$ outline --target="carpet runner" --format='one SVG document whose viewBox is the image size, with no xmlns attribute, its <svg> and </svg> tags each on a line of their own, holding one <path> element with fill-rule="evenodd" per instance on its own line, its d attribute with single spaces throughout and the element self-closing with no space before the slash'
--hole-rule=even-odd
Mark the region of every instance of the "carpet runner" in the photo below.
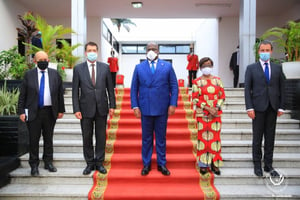
<svg viewBox="0 0 300 200">
<path fill-rule="evenodd" d="M 147 176 L 141 176 L 141 170 L 143 166 L 141 156 L 141 126 L 140 119 L 136 119 L 130 106 L 130 88 L 117 88 L 116 92 L 117 108 L 114 114 L 108 122 L 105 166 L 109 172 L 105 175 L 95 171 L 93 175 L 94 184 L 91 189 L 88 195 L 89 200 L 98 200 L 102 199 L 109 200 L 113 199 L 136 200 L 151 200 L 155 199 L 159 200 L 178 199 L 187 200 L 198 199 L 219 199 L 220 196 L 214 185 L 214 176 L 212 172 L 208 173 L 204 176 L 200 174 L 195 162 L 197 133 L 196 122 L 193 118 L 194 115 L 187 88 L 180 88 L 178 103 L 175 115 L 169 117 L 167 132 L 167 166 L 171 172 L 171 176 L 163 176 L 157 169 L 155 147 L 152 158 L 152 169 Z"/>
</svg>

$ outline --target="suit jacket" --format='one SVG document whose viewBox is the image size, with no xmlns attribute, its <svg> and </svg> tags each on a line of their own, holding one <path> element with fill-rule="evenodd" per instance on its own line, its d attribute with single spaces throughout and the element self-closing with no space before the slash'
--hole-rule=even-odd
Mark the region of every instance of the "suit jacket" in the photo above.
<svg viewBox="0 0 300 200">
<path fill-rule="evenodd" d="M 198 56 L 194 54 L 193 55 L 189 54 L 190 55 L 187 55 L 188 64 L 186 69 L 188 70 L 197 71 L 199 67 L 199 63 Z"/>
<path fill-rule="evenodd" d="M 232 54 L 230 61 L 230 66 L 229 64 L 230 69 L 235 70 L 240 66 L 238 65 L 237 64 L 237 51 L 236 51 L 233 53 Z"/>
<path fill-rule="evenodd" d="M 83 117 L 90 118 L 94 117 L 97 109 L 99 114 L 103 116 L 107 115 L 109 111 L 109 108 L 116 108 L 114 89 L 111 76 L 110 70 L 108 65 L 104 63 L 100 62 L 96 62 L 96 84 L 97 85 L 93 86 L 91 78 L 89 71 L 87 62 L 83 62 L 74 67 L 73 74 L 72 92 L 73 110 L 74 113 L 81 112 Z"/>
<path fill-rule="evenodd" d="M 178 85 L 176 75 L 172 66 L 171 63 L 158 59 L 155 72 L 153 75 L 151 71 L 148 60 L 146 60 L 136 66 L 134 72 L 131 85 L 131 108 L 139 107 L 141 111 L 142 115 L 153 116 L 157 116 L 165 114 L 168 112 L 168 108 L 170 105 L 177 106 L 178 92 Z"/>
<path fill-rule="evenodd" d="M 246 109 L 252 109 L 263 112 L 268 108 L 269 104 L 271 104 L 272 108 L 277 111 L 280 108 L 285 110 L 285 98 L 284 91 L 285 87 L 284 85 L 285 77 L 282 70 L 282 66 L 270 62 L 271 71 L 271 75 L 269 84 L 267 84 L 263 69 L 260 63 L 261 62 L 257 62 L 248 66 L 246 70 L 245 77 L 245 95 Z"/>
<path fill-rule="evenodd" d="M 26 72 L 23 81 L 21 85 L 18 106 L 18 114 L 24 114 L 26 109 L 28 109 L 28 115 L 26 120 L 31 121 L 35 119 L 37 115 L 39 98 L 39 89 L 38 76 L 38 72 L 37 67 Z M 52 106 L 52 110 L 54 118 L 57 119 L 58 113 L 65 113 L 64 98 L 64 93 L 63 89 L 62 80 L 58 72 L 54 69 L 48 68 L 48 72 L 50 92 L 51 96 Z"/>
</svg>

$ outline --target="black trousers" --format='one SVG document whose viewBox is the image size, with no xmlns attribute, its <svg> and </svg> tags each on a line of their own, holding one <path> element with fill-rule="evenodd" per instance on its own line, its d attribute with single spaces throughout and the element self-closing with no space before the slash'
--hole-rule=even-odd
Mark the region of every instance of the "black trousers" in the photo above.
<svg viewBox="0 0 300 200">
<path fill-rule="evenodd" d="M 252 147 L 253 159 L 254 165 L 260 166 L 261 165 L 262 155 L 262 140 L 264 137 L 264 165 L 268 167 L 272 167 L 273 159 L 273 152 L 274 148 L 275 134 L 277 115 L 277 111 L 275 111 L 270 104 L 266 111 L 262 112 L 255 112 L 256 117 L 253 121 L 252 125 L 253 131 L 253 141 Z"/>
<path fill-rule="evenodd" d="M 195 78 L 196 80 L 197 71 L 189 70 L 189 87 L 192 87 L 192 82 Z"/>
<path fill-rule="evenodd" d="M 116 86 L 116 76 L 117 72 L 111 72 L 111 75 L 114 89 Z"/>
<path fill-rule="evenodd" d="M 41 135 L 43 136 L 43 159 L 44 163 L 49 163 L 53 161 L 53 132 L 56 121 L 57 120 L 53 117 L 52 108 L 50 107 L 45 107 L 43 108 L 38 110 L 37 117 L 33 121 L 27 122 L 27 125 L 29 133 L 29 163 L 31 167 L 38 167 L 39 163 L 39 143 Z"/>
<path fill-rule="evenodd" d="M 238 87 L 239 73 L 239 66 L 236 66 L 234 70 L 233 68 L 233 76 L 234 74 L 233 84 L 234 88 L 237 88 Z"/>
<path fill-rule="evenodd" d="M 95 166 L 93 165 L 99 166 L 103 164 L 105 157 L 106 135 L 106 133 L 107 115 L 103 116 L 101 116 L 96 111 L 96 114 L 94 118 L 82 118 L 81 121 L 81 125 L 83 140 L 83 152 L 86 163 L 90 166 Z M 93 134 L 95 129 L 95 136 L 96 142 L 95 146 L 95 150 L 94 152 L 93 141 Z"/>
</svg>

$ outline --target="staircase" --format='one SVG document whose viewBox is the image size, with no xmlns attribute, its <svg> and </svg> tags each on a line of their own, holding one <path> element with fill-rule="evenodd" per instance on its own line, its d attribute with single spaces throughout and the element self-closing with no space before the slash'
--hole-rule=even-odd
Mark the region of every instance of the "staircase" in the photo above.
<svg viewBox="0 0 300 200">
<path fill-rule="evenodd" d="M 281 184 L 276 180 L 270 180 L 267 176 L 264 178 L 257 178 L 253 172 L 253 165 L 251 159 L 251 139 L 252 135 L 251 126 L 251 120 L 246 116 L 243 93 L 243 89 L 226 89 L 226 102 L 224 108 L 222 131 L 222 154 L 224 161 L 224 167 L 221 169 L 222 175 L 215 177 L 215 184 L 220 193 L 222 199 L 261 199 L 265 200 L 274 199 L 300 199 L 300 134 L 299 121 L 291 119 L 288 113 L 278 119 L 276 139 L 274 154 L 274 167 L 286 177 Z M 82 153 L 82 139 L 79 121 L 74 116 L 72 112 L 71 97 L 71 90 L 67 88 L 65 96 L 66 112 L 63 119 L 57 120 L 54 136 L 54 164 L 59 170 L 55 173 L 51 173 L 43 169 L 43 162 L 40 163 L 40 177 L 30 177 L 30 168 L 28 162 L 28 154 L 21 157 L 21 167 L 11 173 L 11 184 L 0 189 L 0 199 L 3 200 L 34 200 L 41 199 L 46 200 L 87 199 L 88 192 L 93 184 L 92 175 L 84 176 L 82 172 L 86 165 Z M 270 182 L 272 181 L 278 186 L 275 186 Z M 42 152 L 42 146 L 39 151 Z"/>
</svg>

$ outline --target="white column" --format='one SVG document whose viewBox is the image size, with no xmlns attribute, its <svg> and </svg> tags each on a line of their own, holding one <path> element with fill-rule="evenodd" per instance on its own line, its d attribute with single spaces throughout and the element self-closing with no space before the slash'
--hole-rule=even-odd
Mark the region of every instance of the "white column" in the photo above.
<svg viewBox="0 0 300 200">
<path fill-rule="evenodd" d="M 239 31 L 239 38 L 240 56 L 239 77 L 239 82 L 242 86 L 243 85 L 245 76 L 246 66 L 252 63 L 255 62 L 255 57 L 254 48 L 256 36 L 256 0 L 240 0 L 240 10 Z"/>
<path fill-rule="evenodd" d="M 72 0 L 71 3 L 71 9 L 72 7 L 71 16 L 71 24 L 72 28 L 76 33 L 77 34 L 72 34 L 72 44 L 76 44 L 79 43 L 83 46 L 81 46 L 77 48 L 73 51 L 74 56 L 78 56 L 82 58 L 80 62 L 84 60 L 84 46 L 86 42 L 87 34 L 87 26 L 86 7 L 86 1 L 84 0 Z"/>
</svg>

